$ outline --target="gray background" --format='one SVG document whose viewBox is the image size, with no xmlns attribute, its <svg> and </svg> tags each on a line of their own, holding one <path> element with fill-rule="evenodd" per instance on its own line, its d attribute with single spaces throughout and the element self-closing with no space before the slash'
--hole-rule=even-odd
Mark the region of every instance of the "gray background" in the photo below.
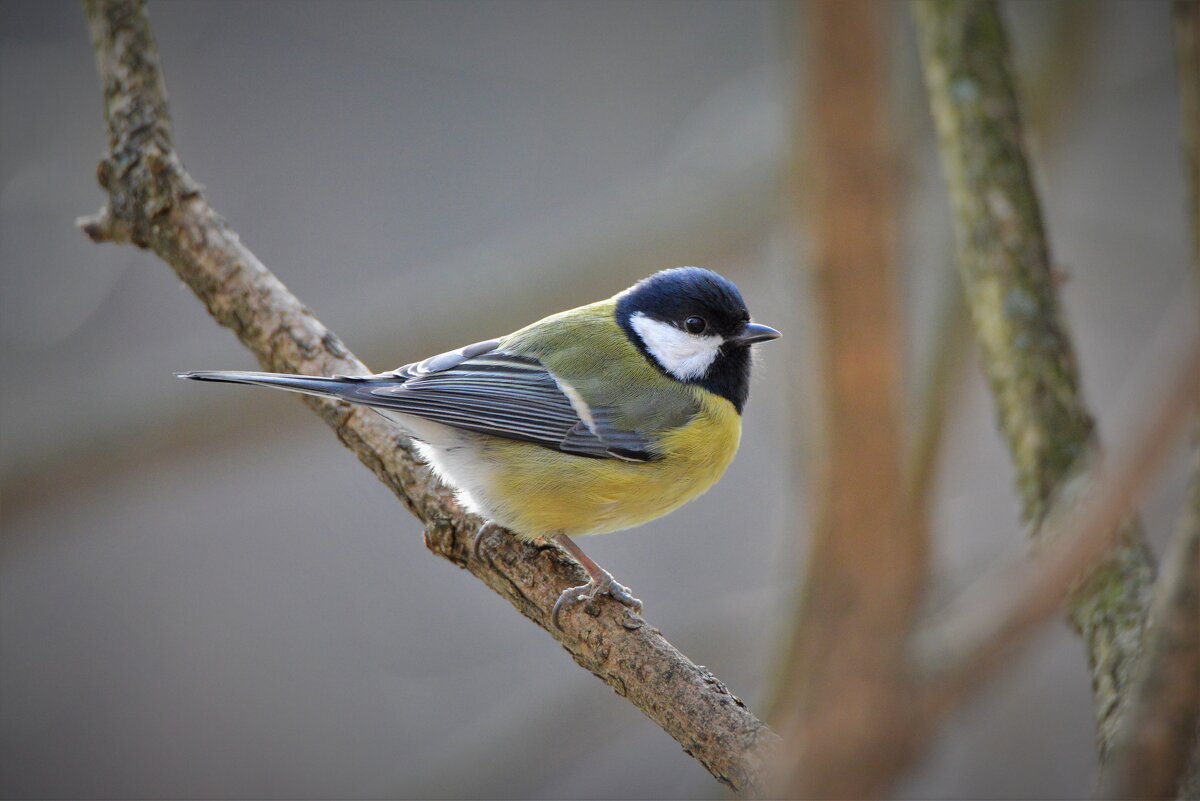
<svg viewBox="0 0 1200 801">
<path fill-rule="evenodd" d="M 251 359 L 160 263 L 133 248 L 91 245 L 71 223 L 103 202 L 93 174 L 104 143 L 99 93 L 82 14 L 73 2 L 9 2 L 0 6 L 0 789 L 5 796 L 176 797 L 711 797 L 719 789 L 679 747 L 477 582 L 423 551 L 418 525 L 293 398 L 174 381 L 176 369 L 252 367 Z M 180 152 L 211 200 L 267 265 L 377 370 L 513 329 L 549 312 L 606 296 L 659 267 L 699 262 L 737 281 L 756 316 L 787 334 L 761 352 L 741 454 L 717 489 L 665 520 L 583 545 L 646 601 L 649 619 L 754 706 L 767 695 L 804 545 L 804 454 L 814 440 L 804 235 L 791 225 L 783 181 L 794 92 L 789 9 L 774 2 L 154 3 L 151 12 L 164 63 Z M 1155 1 L 1092 5 L 1079 78 L 1044 95 L 1032 142 L 1057 258 L 1070 277 L 1062 290 L 1091 400 L 1110 440 L 1137 410 L 1150 345 L 1190 297 L 1168 5 Z M 898 790 L 907 797 L 1086 796 L 1094 758 L 1084 650 L 1062 624 L 1051 626 L 980 699 L 955 716 L 929 759 Z M 936 510 L 938 600 L 1022 547 L 1010 471 L 977 368 L 969 369 L 953 414 Z M 901 265 L 906 274 L 910 362 L 922 364 L 949 256 L 949 218 L 904 6 L 894 6 L 895 136 L 907 174 Z M 1036 74 L 1038 54 L 1055 49 L 1057 3 L 1006 6 L 1023 75 Z M 1143 508 L 1156 543 L 1170 531 L 1187 471 L 1179 451 Z"/>
</svg>

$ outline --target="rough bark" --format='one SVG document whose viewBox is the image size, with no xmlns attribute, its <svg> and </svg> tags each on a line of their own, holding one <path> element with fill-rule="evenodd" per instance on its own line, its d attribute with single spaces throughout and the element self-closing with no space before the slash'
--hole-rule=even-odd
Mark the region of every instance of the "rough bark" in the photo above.
<svg viewBox="0 0 1200 801">
<path fill-rule="evenodd" d="M 151 251 L 168 263 L 221 324 L 232 330 L 266 370 L 319 375 L 364 373 L 367 368 L 241 243 L 236 233 L 207 203 L 198 184 L 187 174 L 172 144 L 166 92 L 151 30 L 141 1 L 84 0 L 103 92 L 110 150 L 98 168 L 99 181 L 110 197 L 100 214 L 79 221 L 82 228 L 94 241 L 126 242 Z M 574 660 L 635 705 L 676 740 L 718 780 L 739 794 L 760 794 L 779 738 L 712 674 L 684 657 L 653 627 L 606 599 L 582 615 L 570 615 L 563 632 L 550 625 L 550 612 L 560 592 L 585 580 L 582 569 L 557 547 L 527 545 L 511 537 L 489 537 L 480 560 L 472 556 L 471 541 L 481 521 L 465 514 L 445 487 L 437 483 L 418 460 L 406 435 L 371 411 L 306 397 L 305 401 L 426 527 L 426 544 L 432 552 L 469 571 L 560 642 Z"/>
<path fill-rule="evenodd" d="M 1144 653 L 1136 668 L 1129 707 L 1113 742 L 1112 752 L 1102 772 L 1098 795 L 1107 798 L 1163 799 L 1176 797 L 1197 737 L 1200 720 L 1200 449 L 1196 449 L 1188 501 L 1178 529 L 1164 560 L 1145 637 Z"/>
<path fill-rule="evenodd" d="M 817 0 L 805 6 L 809 60 L 806 73 L 809 113 L 797 159 L 806 164 L 798 205 L 805 212 L 813 246 L 812 266 L 819 332 L 822 404 L 821 446 L 813 484 L 813 521 L 787 679 L 775 713 L 789 750 L 782 792 L 789 797 L 866 797 L 880 795 L 909 762 L 915 746 L 913 697 L 904 669 L 906 638 L 922 594 L 928 550 L 925 527 L 904 517 L 900 306 L 893 257 L 896 205 L 893 155 L 888 134 L 888 6 L 871 0 Z"/>
<path fill-rule="evenodd" d="M 1059 491 L 1078 474 L 1095 437 L 1093 420 L 1081 395 L 1075 354 L 1059 309 L 1047 240 L 1026 156 L 1005 31 L 995 3 L 964 0 L 919 0 L 914 6 L 924 72 L 954 213 L 959 267 L 1003 437 L 1013 460 L 1026 521 L 1034 523 L 1034 540 L 1041 539 L 1039 526 Z M 1107 751 L 1137 654 L 1150 598 L 1155 569 L 1139 525 L 1133 520 L 1122 527 L 1117 543 L 1072 592 L 1068 618 L 1087 644 L 1097 717 L 1098 744 L 1102 757 Z"/>
</svg>

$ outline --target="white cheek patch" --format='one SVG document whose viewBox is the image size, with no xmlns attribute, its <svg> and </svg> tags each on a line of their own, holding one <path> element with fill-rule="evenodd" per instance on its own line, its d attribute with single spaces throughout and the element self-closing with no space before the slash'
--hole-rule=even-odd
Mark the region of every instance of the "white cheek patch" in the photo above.
<svg viewBox="0 0 1200 801">
<path fill-rule="evenodd" d="M 664 322 L 652 319 L 639 312 L 630 316 L 630 324 L 654 359 L 670 374 L 681 380 L 686 381 L 702 377 L 717 357 L 724 340 L 720 336 L 712 335 L 707 336 L 692 334 Z"/>
</svg>

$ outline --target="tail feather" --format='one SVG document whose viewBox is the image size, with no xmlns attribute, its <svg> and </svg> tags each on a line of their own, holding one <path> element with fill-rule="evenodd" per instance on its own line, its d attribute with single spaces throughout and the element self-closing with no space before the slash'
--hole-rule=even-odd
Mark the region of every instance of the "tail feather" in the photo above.
<svg viewBox="0 0 1200 801">
<path fill-rule="evenodd" d="M 193 371 L 175 374 L 182 379 L 251 385 L 282 389 L 299 393 L 363 403 L 365 398 L 357 397 L 362 381 L 353 377 L 322 377 L 256 372 L 230 371 Z"/>
</svg>

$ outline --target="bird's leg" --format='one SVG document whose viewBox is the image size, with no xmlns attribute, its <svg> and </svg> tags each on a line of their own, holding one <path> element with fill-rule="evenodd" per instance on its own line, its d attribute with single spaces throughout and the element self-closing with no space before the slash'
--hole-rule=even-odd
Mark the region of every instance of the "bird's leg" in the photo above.
<svg viewBox="0 0 1200 801">
<path fill-rule="evenodd" d="M 552 612 L 552 621 L 555 627 L 561 630 L 559 619 L 562 608 L 580 602 L 594 600 L 598 595 L 607 594 L 636 613 L 640 613 L 642 609 L 642 602 L 631 594 L 628 588 L 616 582 L 613 576 L 594 562 L 565 534 L 558 534 L 552 539 L 576 559 L 589 575 L 589 580 L 587 584 L 567 589 L 558 597 Z"/>
<path fill-rule="evenodd" d="M 482 542 L 488 535 L 501 528 L 498 524 L 491 520 L 487 520 L 481 525 L 476 534 L 473 542 L 472 551 L 474 558 L 478 561 L 483 561 L 483 557 L 481 551 L 481 546 Z"/>
</svg>

